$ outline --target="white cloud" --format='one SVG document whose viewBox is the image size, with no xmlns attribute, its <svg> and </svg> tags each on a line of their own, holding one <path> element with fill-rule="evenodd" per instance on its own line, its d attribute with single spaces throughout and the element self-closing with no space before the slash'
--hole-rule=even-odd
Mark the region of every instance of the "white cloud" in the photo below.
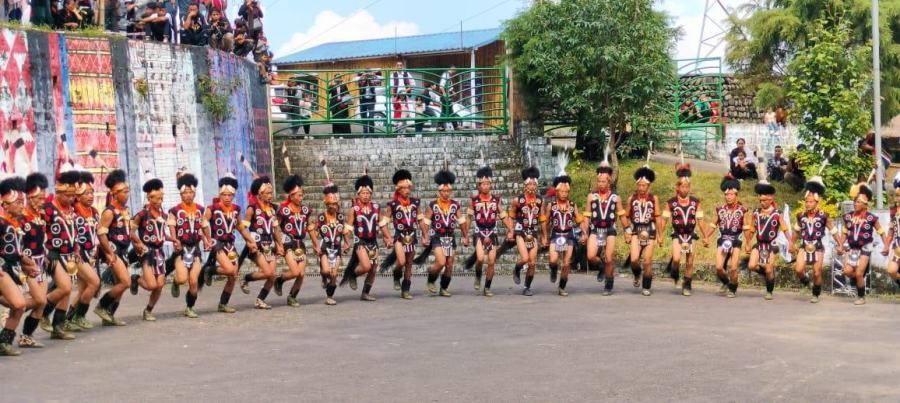
<svg viewBox="0 0 900 403">
<path fill-rule="evenodd" d="M 358 11 L 348 17 L 342 16 L 331 10 L 326 10 L 317 14 L 312 25 L 304 32 L 294 32 L 289 39 L 275 51 L 275 56 L 279 57 L 324 43 L 343 41 L 390 37 L 395 35 L 402 36 L 414 35 L 419 33 L 418 25 L 412 22 L 402 21 L 391 21 L 381 24 L 369 13 L 365 10 Z"/>
</svg>

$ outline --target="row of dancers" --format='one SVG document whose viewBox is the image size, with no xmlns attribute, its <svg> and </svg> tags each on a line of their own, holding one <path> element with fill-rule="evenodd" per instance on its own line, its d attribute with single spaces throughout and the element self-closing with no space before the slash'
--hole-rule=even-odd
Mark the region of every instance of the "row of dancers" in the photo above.
<svg viewBox="0 0 900 403">
<path fill-rule="evenodd" d="M 304 203 L 304 179 L 295 173 L 282 181 L 283 201 L 274 201 L 275 186 L 267 176 L 254 177 L 245 211 L 233 202 L 239 185 L 232 174 L 218 179 L 218 194 L 206 208 L 195 201 L 198 179 L 188 172 L 179 172 L 175 185 L 182 201 L 168 210 L 163 209 L 164 182 L 152 178 L 141 186 L 147 203 L 133 216 L 127 207 L 130 191 L 125 171 L 113 170 L 102 180 L 109 192 L 102 212 L 94 207 L 94 174 L 71 167 L 56 174 L 54 194 L 48 197 L 49 180 L 40 173 L 4 179 L 0 184 L 3 211 L 0 217 L 0 303 L 10 310 L 0 334 L 0 355 L 20 354 L 13 346 L 20 321 L 19 348 L 42 348 L 34 333 L 38 326 L 50 333 L 51 339 L 70 340 L 95 326 L 86 316 L 94 298 L 100 298 L 93 311 L 104 326 L 125 326 L 115 315 L 126 290 L 136 296 L 140 287 L 150 292 L 141 319 L 155 322 L 153 312 L 169 275 L 175 273 L 170 294 L 178 299 L 186 286 L 184 317 L 198 318 L 194 309 L 200 290 L 218 276 L 226 278 L 218 303 L 218 312 L 235 313 L 229 302 L 236 286 L 247 295 L 253 282 L 263 282 L 253 305 L 258 309 L 272 309 L 267 300 L 270 292 L 286 297 L 286 306 L 296 307 L 308 260 L 307 235 L 319 266 L 326 305 L 335 305 L 335 288 L 345 285 L 356 291 L 358 278 L 364 277 L 360 299 L 371 302 L 381 246 L 391 251 L 380 267 L 393 270 L 394 288 L 402 299 L 411 300 L 412 264 L 423 264 L 433 255 L 425 286 L 429 293 L 449 298 L 459 232 L 463 246 L 475 246 L 464 267 L 475 270 L 475 290 L 490 298 L 497 258 L 512 248 L 519 254 L 512 277 L 524 296 L 531 296 L 539 251 L 548 250 L 550 282 L 558 283 L 558 296 L 568 296 L 567 285 L 576 242 L 586 246 L 588 264 L 598 271 L 605 295 L 613 294 L 615 277 L 614 252 L 620 221 L 623 241 L 629 245 L 628 261 L 635 286 L 646 296 L 652 295 L 654 247 L 663 247 L 665 238 L 671 238 L 671 259 L 667 271 L 684 296 L 691 296 L 695 250 L 699 240 L 706 248 L 715 230 L 719 233 L 716 243 L 716 273 L 724 297 L 735 298 L 738 287 L 738 262 L 741 252 L 749 255 L 748 269 L 765 277 L 765 300 L 773 299 L 776 254 L 775 238 L 789 228 L 774 202 L 775 188 L 763 180 L 754 187 L 760 204 L 751 211 L 737 200 L 742 183 L 727 176 L 720 184 L 725 202 L 715 207 L 710 226 L 706 222 L 700 199 L 691 194 L 691 168 L 682 162 L 676 166 L 675 195 L 663 203 L 649 190 L 657 175 L 647 164 L 634 172 L 635 193 L 622 200 L 612 190 L 613 169 L 606 161 L 597 168 L 595 182 L 582 211 L 570 197 L 571 180 L 563 162 L 546 195 L 539 195 L 540 170 L 531 166 L 522 171 L 523 191 L 506 203 L 492 191 L 493 171 L 485 165 L 476 172 L 477 193 L 464 203 L 452 197 L 456 177 L 446 166 L 434 176 L 438 196 L 426 204 L 413 196 L 412 172 L 397 168 L 393 176 L 394 194 L 384 206 L 372 200 L 374 183 L 366 173 L 356 180 L 349 210 L 341 209 L 340 190 L 328 179 L 322 189 L 324 211 L 315 212 Z M 865 304 L 865 276 L 875 234 L 883 237 L 885 255 L 893 252 L 889 272 L 900 285 L 897 269 L 900 250 L 898 207 L 891 208 L 891 231 L 884 231 L 867 206 L 873 192 L 863 185 L 854 196 L 855 211 L 844 216 L 841 232 L 818 207 L 826 188 L 816 176 L 805 185 L 804 210 L 797 214 L 790 241 L 791 252 L 803 251 L 795 266 L 798 279 L 812 288 L 812 303 L 820 301 L 825 236 L 833 237 L 844 260 L 845 275 L 857 284 L 857 305 Z M 241 276 L 240 267 L 248 259 L 256 268 Z M 101 277 L 114 284 L 101 295 Z M 164 243 L 171 242 L 174 251 L 166 257 Z M 237 237 L 242 238 L 246 246 L 238 253 Z M 500 225 L 506 228 L 504 240 L 500 240 Z M 276 266 L 281 260 L 286 268 L 279 273 Z M 805 271 L 812 265 L 812 280 Z"/>
</svg>

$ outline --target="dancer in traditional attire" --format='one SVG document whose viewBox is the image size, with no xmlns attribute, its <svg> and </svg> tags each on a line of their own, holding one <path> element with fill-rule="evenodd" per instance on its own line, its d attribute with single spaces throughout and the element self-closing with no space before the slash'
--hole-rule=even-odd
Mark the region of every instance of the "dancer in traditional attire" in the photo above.
<svg viewBox="0 0 900 403">
<path fill-rule="evenodd" d="M 283 287 L 286 281 L 294 280 L 287 299 L 287 305 L 291 307 L 299 307 L 298 294 L 303 283 L 307 262 L 306 247 L 304 241 L 307 234 L 307 227 L 310 223 L 311 209 L 303 203 L 304 196 L 303 183 L 303 178 L 298 175 L 292 175 L 285 179 L 282 188 L 285 194 L 285 199 L 278 208 L 277 217 L 281 230 L 283 247 L 285 251 L 284 258 L 288 269 L 275 279 L 275 294 L 282 297 Z"/>
<path fill-rule="evenodd" d="M 566 290 L 572 255 L 575 247 L 575 242 L 586 243 L 587 238 L 586 223 L 583 216 L 579 213 L 576 203 L 569 198 L 571 179 L 565 171 L 568 161 L 564 151 L 558 159 L 559 175 L 553 179 L 553 197 L 544 203 L 542 212 L 544 229 L 543 245 L 550 248 L 549 257 L 550 279 L 551 283 L 555 283 L 559 273 L 559 280 L 558 295 L 565 297 L 570 293 Z M 575 227 L 584 224 L 580 238 L 576 240 Z"/>
<path fill-rule="evenodd" d="M 435 258 L 435 262 L 428 274 L 427 288 L 430 293 L 446 297 L 452 296 L 448 289 L 452 276 L 457 244 L 455 234 L 457 228 L 466 223 L 465 211 L 459 202 L 452 198 L 453 185 L 456 180 L 455 174 L 449 171 L 445 160 L 444 169 L 435 175 L 434 180 L 438 187 L 438 198 L 430 203 L 424 214 L 424 221 L 430 225 L 429 237 L 426 241 L 426 248 L 421 257 L 432 251 Z M 435 282 L 440 275 L 440 291 L 438 292 Z M 463 237 L 463 245 L 468 247 L 469 241 L 468 237 Z"/>
<path fill-rule="evenodd" d="M 78 274 L 80 259 L 77 252 L 74 204 L 77 185 L 80 179 L 80 174 L 70 164 L 65 164 L 56 178 L 56 190 L 53 200 L 44 203 L 44 213 L 48 268 L 48 272 L 53 280 L 55 287 L 47 296 L 48 306 L 55 306 L 53 314 L 51 338 L 64 340 L 74 338 L 70 331 L 81 331 L 80 327 L 65 324 L 65 315 L 69 305 L 72 286 L 72 278 Z M 44 316 L 49 316 L 49 308 L 45 308 Z"/>
<path fill-rule="evenodd" d="M 546 218 L 542 213 L 543 200 L 538 193 L 538 181 L 540 174 L 538 169 L 532 166 L 521 171 L 523 183 L 523 193 L 514 197 L 510 204 L 509 215 L 514 221 L 513 231 L 507 233 L 507 238 L 515 241 L 519 257 L 514 267 L 513 278 L 516 285 L 521 283 L 521 272 L 527 265 L 525 283 L 522 293 L 526 296 L 533 296 L 531 286 L 535 275 L 537 255 L 540 248 L 539 240 L 547 238 L 545 222 Z"/>
<path fill-rule="evenodd" d="M 131 243 L 130 229 L 131 217 L 127 206 L 130 190 L 125 172 L 117 169 L 109 173 L 105 179 L 104 183 L 108 189 L 106 206 L 100 217 L 97 233 L 100 244 L 100 255 L 111 271 L 116 283 L 103 295 L 93 312 L 103 320 L 102 324 L 106 326 L 124 326 L 125 322 L 115 318 L 115 314 L 125 290 L 132 288 L 132 279 L 129 274 L 126 262 Z"/>
<path fill-rule="evenodd" d="M 420 210 L 420 200 L 411 196 L 413 185 L 411 172 L 404 169 L 397 169 L 392 178 L 395 189 L 394 194 L 383 211 L 382 223 L 392 223 L 394 231 L 392 235 L 387 225 L 381 227 L 386 245 L 393 245 L 393 250 L 382 265 L 383 269 L 389 267 L 393 259 L 397 263 L 393 271 L 394 289 L 401 291 L 401 298 L 408 300 L 412 299 L 411 288 L 412 267 L 417 243 L 416 226 L 420 224 L 422 234 L 427 234 L 428 226 L 424 225 L 424 215 Z"/>
<path fill-rule="evenodd" d="M 86 330 L 92 329 L 93 325 L 86 317 L 91 301 L 100 290 L 100 278 L 98 272 L 98 246 L 97 227 L 100 217 L 98 210 L 93 206 L 94 200 L 94 176 L 88 171 L 80 171 L 76 190 L 75 209 L 76 241 L 79 251 L 79 257 L 77 279 L 79 290 L 76 294 L 76 304 L 69 309 L 68 321 L 71 325 Z"/>
<path fill-rule="evenodd" d="M 171 287 L 172 297 L 179 298 L 181 286 L 187 284 L 188 290 L 185 296 L 186 307 L 183 313 L 184 317 L 193 318 L 199 317 L 194 308 L 202 281 L 200 277 L 202 270 L 202 250 L 211 250 L 212 242 L 209 236 L 209 223 L 203 219 L 206 209 L 201 205 L 195 202 L 196 191 L 199 181 L 194 175 L 181 171 L 177 174 L 176 185 L 181 198 L 181 202 L 169 210 L 166 224 L 173 242 L 174 251 L 171 257 L 167 260 L 167 266 L 172 265 L 175 273 L 175 277 Z M 171 270 L 168 266 L 166 272 Z"/>
<path fill-rule="evenodd" d="M 507 234 L 513 234 L 512 224 L 507 215 L 507 211 L 502 207 L 502 198 L 491 193 L 493 172 L 490 167 L 485 165 L 476 172 L 477 194 L 471 197 L 469 209 L 469 218 L 462 229 L 463 234 L 469 234 L 469 228 L 473 222 L 475 226 L 473 237 L 475 250 L 466 263 L 467 268 L 471 268 L 470 262 L 475 266 L 475 282 L 474 287 L 476 291 L 480 290 L 484 263 L 487 262 L 487 269 L 483 292 L 483 296 L 490 297 L 494 295 L 491 288 L 495 272 L 496 259 L 507 248 L 500 249 L 497 233 L 497 222 L 501 221 L 507 228 Z"/>
<path fill-rule="evenodd" d="M 261 176 L 254 179 L 251 185 L 249 199 L 250 201 L 246 211 L 247 226 L 250 234 L 253 238 L 257 248 L 255 252 L 251 252 L 249 248 L 245 248 L 242 254 L 251 258 L 259 270 L 245 274 L 239 286 L 244 294 L 250 294 L 249 283 L 254 281 L 265 280 L 264 284 L 257 296 L 254 308 L 267 310 L 272 308 L 265 300 L 275 283 L 276 273 L 276 256 L 284 256 L 284 250 L 281 242 L 274 242 L 282 238 L 275 207 L 272 204 L 274 189 L 270 179 L 266 176 Z"/>
<path fill-rule="evenodd" d="M 684 259 L 685 265 L 684 279 L 682 283 L 682 295 L 689 297 L 692 293 L 692 281 L 694 266 L 695 248 L 695 240 L 702 238 L 703 246 L 708 248 L 708 232 L 700 200 L 691 195 L 691 170 L 690 165 L 683 162 L 676 167 L 676 195 L 667 201 L 665 209 L 662 213 L 662 218 L 659 233 L 665 233 L 666 220 L 671 219 L 672 223 L 672 256 L 667 270 L 677 286 L 679 281 L 681 260 Z M 663 246 L 663 236 L 659 236 L 658 240 L 659 246 Z M 699 224 L 700 230 L 700 235 L 696 234 L 695 229 Z"/>
<path fill-rule="evenodd" d="M 742 243 L 741 233 L 746 229 L 744 221 L 747 210 L 738 200 L 738 194 L 741 182 L 727 175 L 720 184 L 720 189 L 723 193 L 725 203 L 715 209 L 714 227 L 718 229 L 720 235 L 717 242 L 716 261 L 716 274 L 722 286 L 719 292 L 729 298 L 735 298 L 738 285 L 738 261 L 740 256 Z M 707 238 L 714 229 L 710 227 L 710 231 L 706 234 Z"/>
<path fill-rule="evenodd" d="M 824 259 L 824 240 L 828 232 L 833 236 L 836 244 L 841 240 L 837 230 L 833 225 L 828 215 L 819 209 L 819 201 L 826 191 L 821 178 L 817 176 L 810 179 L 805 185 L 806 193 L 804 199 L 804 211 L 799 212 L 796 217 L 796 222 L 791 242 L 790 253 L 797 255 L 795 270 L 799 281 L 805 286 L 810 286 L 810 281 L 805 270 L 808 265 L 812 265 L 813 271 L 812 294 L 811 303 L 817 303 L 822 290 L 823 277 L 821 271 Z M 803 252 L 798 255 L 797 241 L 803 246 Z"/>
<path fill-rule="evenodd" d="M 325 305 L 333 306 L 338 302 L 333 298 L 337 285 L 337 275 L 343 255 L 349 251 L 350 245 L 344 239 L 345 218 L 340 209 L 339 189 L 329 180 L 327 172 L 327 166 L 323 158 L 322 165 L 326 172 L 326 181 L 323 191 L 323 203 L 326 209 L 311 222 L 308 227 L 313 247 L 319 261 L 322 286 L 326 291 Z"/>
<path fill-rule="evenodd" d="M 44 346 L 33 337 L 47 303 L 45 286 L 42 281 L 42 271 L 29 256 L 23 254 L 23 237 L 25 233 L 22 227 L 24 216 L 26 181 L 20 177 L 10 177 L 0 182 L 0 200 L 2 200 L 3 213 L 0 217 L 0 273 L 0 298 L 0 305 L 10 308 L 10 316 L 3 324 L 3 328 L 0 332 L 0 355 L 14 356 L 20 353 L 12 347 L 18 322 L 26 312 L 30 311 L 30 315 L 25 317 L 21 336 L 18 340 L 18 345 L 23 348 L 40 348 Z"/>
<path fill-rule="evenodd" d="M 857 298 L 853 304 L 858 305 L 864 305 L 867 285 L 866 280 L 870 256 L 872 251 L 875 232 L 882 238 L 884 247 L 881 254 L 888 255 L 890 242 L 888 238 L 875 215 L 868 211 L 868 206 L 873 194 L 871 189 L 867 185 L 863 184 L 858 187 L 858 193 L 854 198 L 854 211 L 843 215 L 843 222 L 842 237 L 838 247 L 838 254 L 845 254 L 843 274 L 857 288 Z M 846 243 L 847 251 L 843 250 Z"/>
<path fill-rule="evenodd" d="M 611 183 L 613 170 L 605 159 L 596 170 L 596 184 L 593 192 L 588 195 L 586 203 L 587 209 L 583 214 L 587 221 L 589 233 L 587 244 L 587 255 L 588 263 L 598 271 L 597 277 L 598 281 L 605 280 L 603 295 L 608 297 L 613 292 L 615 276 L 614 256 L 617 231 L 615 225 L 617 215 L 625 226 L 625 213 L 621 206 L 619 197 L 611 191 Z M 598 266 L 604 262 L 602 269 Z"/>
<path fill-rule="evenodd" d="M 238 187 L 238 181 L 230 172 L 218 180 L 219 193 L 206 210 L 203 218 L 208 224 L 210 235 L 214 243 L 203 269 L 205 286 L 211 286 L 213 275 L 221 275 L 226 277 L 226 282 L 223 288 L 217 308 L 219 312 L 228 313 L 235 313 L 236 309 L 228 304 L 236 282 L 238 271 L 238 255 L 235 244 L 235 230 L 244 238 L 249 252 L 256 252 L 258 248 L 255 241 L 247 229 L 245 222 L 241 220 L 240 213 L 241 207 L 233 203 Z"/>
<path fill-rule="evenodd" d="M 157 319 L 151 314 L 160 297 L 166 282 L 166 260 L 163 245 L 169 237 L 166 230 L 167 215 L 162 208 L 163 194 L 163 182 L 157 178 L 152 178 L 145 182 L 142 189 L 146 196 L 147 204 L 134 216 L 131 227 L 133 252 L 141 269 L 141 276 L 137 278 L 132 277 L 132 281 L 137 283 L 140 287 L 150 292 L 148 303 L 143 311 L 142 317 L 144 321 L 153 321 Z"/>
<path fill-rule="evenodd" d="M 753 210 L 752 214 L 747 216 L 745 239 L 749 241 L 755 235 L 756 242 L 753 246 L 748 242 L 744 244 L 745 251 L 749 254 L 748 271 L 757 272 L 765 278 L 766 292 L 764 298 L 772 301 L 775 282 L 775 261 L 777 254 L 776 238 L 779 231 L 787 233 L 788 228 L 780 212 L 775 206 L 774 197 L 776 189 L 765 180 L 760 180 L 754 188 L 755 193 L 759 196 L 759 207 Z"/>
<path fill-rule="evenodd" d="M 372 301 L 376 300 L 371 295 L 371 289 L 374 283 L 376 275 L 378 248 L 377 243 L 378 233 L 387 223 L 381 219 L 381 206 L 377 203 L 372 201 L 373 189 L 374 184 L 369 175 L 365 173 L 355 181 L 354 187 L 357 194 L 346 217 L 344 230 L 347 243 L 351 243 L 350 236 L 352 235 L 355 240 L 348 263 L 342 275 L 341 286 L 349 283 L 351 289 L 357 290 L 357 277 L 365 274 L 365 281 L 360 299 L 364 301 Z"/>
<path fill-rule="evenodd" d="M 650 185 L 655 179 L 655 172 L 646 164 L 642 167 L 637 169 L 633 175 L 636 182 L 635 193 L 628 198 L 624 207 L 626 212 L 625 219 L 625 242 L 630 244 L 630 264 L 633 276 L 633 287 L 642 287 L 642 295 L 650 297 L 653 277 L 652 260 L 654 245 L 654 241 L 657 237 L 657 229 L 660 225 L 661 207 L 657 197 L 650 193 Z"/>
</svg>

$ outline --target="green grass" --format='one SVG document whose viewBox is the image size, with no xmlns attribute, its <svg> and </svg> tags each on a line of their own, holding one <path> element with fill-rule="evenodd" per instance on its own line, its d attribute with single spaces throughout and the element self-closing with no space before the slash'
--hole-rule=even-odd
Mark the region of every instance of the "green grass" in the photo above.
<svg viewBox="0 0 900 403">
<path fill-rule="evenodd" d="M 723 203 L 724 199 L 719 187 L 723 175 L 718 173 L 700 172 L 695 169 L 692 178 L 692 195 L 700 199 L 707 223 L 711 226 L 714 207 Z M 590 190 L 594 186 L 596 163 L 588 161 L 572 161 L 569 166 L 568 171 L 573 181 L 571 193 L 573 198 L 579 205 L 579 209 L 585 209 L 584 203 Z M 655 163 L 651 162 L 650 166 L 656 173 L 656 180 L 651 186 L 651 191 L 663 203 L 673 196 L 675 183 L 674 166 Z M 623 200 L 634 192 L 633 172 L 644 164 L 643 160 L 620 161 L 620 174 L 616 192 Z M 790 205 L 793 217 L 803 192 L 795 192 L 785 183 L 773 183 L 777 191 L 775 198 L 778 208 L 783 209 L 785 202 Z M 696 245 L 695 265 L 715 264 L 715 240 L 718 235 L 715 231 L 710 237 L 710 248 L 703 248 L 701 241 Z M 749 209 L 758 206 L 757 197 L 752 190 L 757 181 L 743 181 L 738 199 Z M 669 236 L 672 223 L 668 223 L 663 248 L 654 248 L 654 262 L 666 262 L 670 258 L 671 242 Z M 621 262 L 627 254 L 628 249 L 622 237 L 618 237 L 616 247 L 617 262 Z M 625 233 L 619 227 L 619 234 Z"/>
</svg>

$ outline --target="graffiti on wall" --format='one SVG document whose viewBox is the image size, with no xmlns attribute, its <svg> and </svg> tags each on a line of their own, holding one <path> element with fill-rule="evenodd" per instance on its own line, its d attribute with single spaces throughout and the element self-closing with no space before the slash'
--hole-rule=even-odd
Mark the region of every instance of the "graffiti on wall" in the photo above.
<svg viewBox="0 0 900 403">
<path fill-rule="evenodd" d="M 32 106 L 32 81 L 30 71 L 30 60 L 25 33 L 3 29 L 0 32 L 0 138 L 2 138 L 2 160 L 0 160 L 0 172 L 25 175 L 32 171 L 36 165 L 36 148 L 34 128 L 35 128 Z"/>
<path fill-rule="evenodd" d="M 242 191 L 237 201 L 246 205 L 245 193 L 252 179 L 238 159 L 242 155 L 259 174 L 269 174 L 271 162 L 265 101 L 259 106 L 255 100 L 266 99 L 265 87 L 256 85 L 254 64 L 232 55 L 201 48 L 184 48 L 140 41 L 112 42 L 108 39 L 80 37 L 54 33 L 34 32 L 27 33 L 0 29 L 0 173 L 26 174 L 39 170 L 52 179 L 60 163 L 70 160 L 94 172 L 97 207 L 103 207 L 105 173 L 117 167 L 127 168 L 130 184 L 137 185 L 150 176 L 161 178 L 168 189 L 164 203 L 168 207 L 181 200 L 174 188 L 176 171 L 182 166 L 204 181 L 232 172 L 239 177 Z M 198 74 L 209 74 L 217 79 L 240 81 L 231 98 L 232 113 L 224 123 L 212 122 L 202 111 L 195 88 Z M 198 202 L 208 201 L 212 194 L 202 195 L 203 189 L 214 192 L 214 188 L 200 185 L 197 197 Z M 132 203 L 138 203 L 138 192 Z"/>
<path fill-rule="evenodd" d="M 116 109 L 109 41 L 100 39 L 68 38 L 66 42 L 67 67 L 68 77 L 67 94 L 69 108 L 66 136 L 68 147 L 69 159 L 95 174 L 95 196 L 98 201 L 105 199 L 105 188 L 101 187 L 103 173 L 118 167 L 118 147 L 116 133 Z"/>
<path fill-rule="evenodd" d="M 240 60 L 233 56 L 214 51 L 210 48 L 209 67 L 210 78 L 217 82 L 231 82 L 238 79 L 238 86 L 231 96 L 232 112 L 227 119 L 215 125 L 214 138 L 216 153 L 218 174 L 220 177 L 228 173 L 235 174 L 241 186 L 235 201 L 240 205 L 245 206 L 247 202 L 246 193 L 252 180 L 252 174 L 243 166 L 239 160 L 241 156 L 246 159 L 251 167 L 256 167 L 257 144 L 254 140 L 254 123 L 248 93 L 248 83 L 253 82 L 245 69 L 241 69 Z"/>
<path fill-rule="evenodd" d="M 174 187 L 178 170 L 185 167 L 189 172 L 198 172 L 202 169 L 199 153 L 196 108 L 183 106 L 194 102 L 196 97 L 194 87 L 195 78 L 190 53 L 182 51 L 174 51 L 172 47 L 164 44 L 141 42 L 129 42 L 129 58 L 134 69 L 132 87 L 137 130 L 137 152 L 144 179 L 151 177 L 159 178 L 168 186 Z M 167 192 L 163 203 L 174 206 L 180 199 L 177 192 Z M 204 200 L 201 186 L 196 197 L 198 201 Z"/>
</svg>

